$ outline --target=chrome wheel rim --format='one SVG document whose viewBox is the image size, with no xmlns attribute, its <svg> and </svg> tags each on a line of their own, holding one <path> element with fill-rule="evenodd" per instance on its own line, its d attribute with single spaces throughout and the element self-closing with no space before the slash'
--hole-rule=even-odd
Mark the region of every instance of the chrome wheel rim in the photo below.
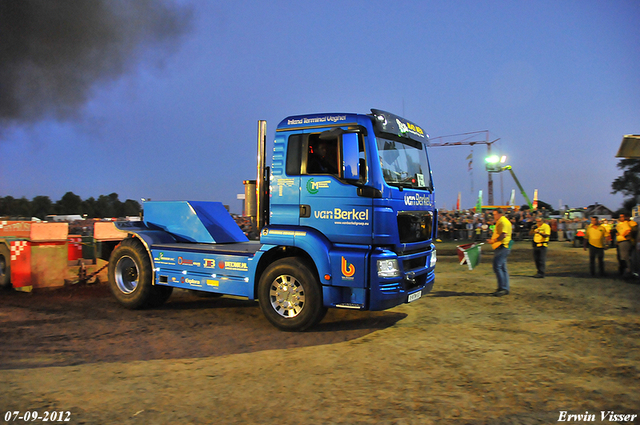
<svg viewBox="0 0 640 425">
<path fill-rule="evenodd" d="M 271 306 L 281 317 L 288 318 L 293 318 L 300 314 L 305 304 L 305 295 L 303 286 L 294 276 L 288 275 L 280 275 L 274 279 L 271 285 L 269 294 Z"/>
<path fill-rule="evenodd" d="M 115 268 L 115 281 L 120 291 L 126 294 L 132 293 L 136 288 L 138 286 L 139 272 L 138 266 L 132 258 L 128 256 L 123 256 L 118 261 Z"/>
</svg>

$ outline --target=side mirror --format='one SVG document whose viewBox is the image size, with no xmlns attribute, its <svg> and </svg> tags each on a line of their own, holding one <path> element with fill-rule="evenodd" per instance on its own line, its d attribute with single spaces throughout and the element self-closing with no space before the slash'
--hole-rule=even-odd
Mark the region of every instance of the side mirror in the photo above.
<svg viewBox="0 0 640 425">
<path fill-rule="evenodd" d="M 344 133 L 342 136 L 342 140 L 343 178 L 347 180 L 360 180 L 359 165 L 359 142 L 357 133 Z"/>
</svg>

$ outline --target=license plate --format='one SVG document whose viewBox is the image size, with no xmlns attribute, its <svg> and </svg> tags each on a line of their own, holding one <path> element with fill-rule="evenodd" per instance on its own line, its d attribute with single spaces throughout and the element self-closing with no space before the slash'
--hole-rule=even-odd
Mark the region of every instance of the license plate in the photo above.
<svg viewBox="0 0 640 425">
<path fill-rule="evenodd" d="M 421 298 L 422 292 L 420 291 L 414 293 L 409 295 L 408 298 L 408 302 L 412 302 Z"/>
</svg>

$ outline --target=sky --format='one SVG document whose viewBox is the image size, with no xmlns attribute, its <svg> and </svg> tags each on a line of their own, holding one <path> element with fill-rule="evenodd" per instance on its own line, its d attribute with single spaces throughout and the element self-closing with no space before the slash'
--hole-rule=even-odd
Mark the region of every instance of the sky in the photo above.
<svg viewBox="0 0 640 425">
<path fill-rule="evenodd" d="M 531 199 L 536 188 L 540 199 L 554 206 L 582 207 L 598 202 L 616 211 L 624 197 L 611 194 L 611 182 L 622 173 L 615 155 L 624 134 L 640 134 L 640 3 L 636 0 L 524 1 L 326 1 L 322 2 L 177 0 L 162 3 L 144 0 L 140 9 L 116 12 L 115 29 L 99 31 L 101 23 L 82 19 L 66 9 L 38 10 L 39 18 L 47 23 L 49 14 L 62 29 L 61 41 L 42 49 L 20 48 L 0 53 L 0 196 L 26 197 L 49 196 L 54 202 L 70 191 L 84 199 L 116 192 L 121 199 L 220 201 L 241 213 L 242 180 L 255 179 L 257 121 L 267 120 L 268 141 L 273 141 L 276 124 L 289 115 L 325 112 L 369 113 L 372 107 L 399 114 L 423 127 L 432 138 L 486 130 L 494 152 L 505 156 Z M 438 208 L 453 209 L 460 192 L 462 209 L 474 206 L 480 189 L 487 205 L 486 145 L 429 148 Z M 494 204 L 506 202 L 515 188 L 517 205 L 525 203 L 509 173 L 494 174 Z M 29 38 L 23 28 L 0 31 L 0 45 Z M 31 58 L 8 61 L 2 55 L 19 55 L 26 51 L 50 61 Z M 7 0 L 0 0 L 0 16 L 7 11 Z M 97 44 L 88 48 L 76 40 Z M 3 105 L 2 96 L 13 101 Z"/>
</svg>

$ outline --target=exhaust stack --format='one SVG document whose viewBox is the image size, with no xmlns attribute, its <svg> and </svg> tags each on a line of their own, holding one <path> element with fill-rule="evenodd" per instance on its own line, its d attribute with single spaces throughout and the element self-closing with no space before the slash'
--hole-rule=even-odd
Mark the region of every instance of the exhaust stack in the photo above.
<svg viewBox="0 0 640 425">
<path fill-rule="evenodd" d="M 256 198 L 257 216 L 256 231 L 260 232 L 262 228 L 266 225 L 266 210 L 267 212 L 266 204 L 267 200 L 265 195 L 266 191 L 267 178 L 265 165 L 266 157 L 266 120 L 259 120 L 258 123 L 257 171 L 256 188 Z"/>
</svg>

